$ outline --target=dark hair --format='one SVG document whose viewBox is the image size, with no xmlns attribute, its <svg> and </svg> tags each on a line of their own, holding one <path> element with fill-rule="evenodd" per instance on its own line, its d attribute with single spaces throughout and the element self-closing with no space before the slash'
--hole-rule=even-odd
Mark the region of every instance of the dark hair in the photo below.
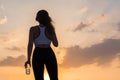
<svg viewBox="0 0 120 80">
<path fill-rule="evenodd" d="M 54 33 L 54 27 L 52 23 L 52 19 L 51 18 L 46 10 L 41 10 L 39 11 L 38 12 L 36 17 L 36 21 L 37 21 L 41 24 L 42 24 L 46 26 L 46 29 L 49 35 L 52 36 Z"/>
</svg>

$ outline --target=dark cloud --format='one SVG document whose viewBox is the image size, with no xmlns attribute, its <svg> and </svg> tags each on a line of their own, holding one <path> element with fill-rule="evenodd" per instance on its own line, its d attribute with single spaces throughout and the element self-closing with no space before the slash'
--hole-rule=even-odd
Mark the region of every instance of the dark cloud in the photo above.
<svg viewBox="0 0 120 80">
<path fill-rule="evenodd" d="M 67 53 L 65 57 L 64 58 L 63 64 L 61 64 L 62 66 L 67 67 L 79 67 L 83 65 L 86 65 L 96 63 L 99 65 L 103 65 L 108 64 L 114 59 L 116 58 L 118 53 L 120 53 L 120 39 L 109 39 L 107 40 L 106 40 L 102 43 L 94 45 L 88 48 L 82 49 L 78 46 L 74 46 L 74 47 L 67 48 Z"/>
<path fill-rule="evenodd" d="M 24 65 L 24 61 L 25 63 L 26 57 L 24 55 L 20 55 L 22 56 L 17 56 L 19 57 L 15 58 L 11 56 L 9 56 L 5 59 L 1 61 L 0 62 L 0 66 L 19 66 L 23 67 Z"/>
<path fill-rule="evenodd" d="M 100 14 L 100 15 L 95 18 L 96 19 L 91 20 L 91 22 L 86 22 L 88 23 L 82 22 L 81 21 L 75 29 L 73 29 L 74 32 L 79 31 L 80 31 L 85 28 L 92 26 L 95 26 L 93 25 L 99 22 L 104 21 L 108 18 L 106 14 Z"/>
<path fill-rule="evenodd" d="M 79 22 L 81 23 L 73 30 L 74 32 L 79 31 L 80 31 L 85 28 L 88 27 L 89 27 L 95 23 L 93 20 L 92 22 L 88 23 Z"/>
<path fill-rule="evenodd" d="M 118 23 L 117 24 L 118 29 L 120 32 L 120 22 Z"/>
<path fill-rule="evenodd" d="M 73 30 L 74 32 L 82 30 L 84 28 L 89 26 L 89 25 L 82 22 Z"/>
</svg>

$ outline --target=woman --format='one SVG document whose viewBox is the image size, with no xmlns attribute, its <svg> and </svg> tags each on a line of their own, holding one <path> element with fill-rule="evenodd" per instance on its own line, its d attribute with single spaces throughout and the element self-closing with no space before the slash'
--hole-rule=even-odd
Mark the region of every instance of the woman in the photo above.
<svg viewBox="0 0 120 80">
<path fill-rule="evenodd" d="M 58 80 L 58 76 L 57 63 L 55 55 L 53 51 L 50 46 L 50 45 L 52 42 L 55 47 L 58 47 L 58 42 L 55 31 L 53 24 L 52 26 L 52 21 L 47 11 L 45 10 L 40 10 L 37 14 L 36 18 L 36 21 L 40 22 L 39 23 L 39 25 L 35 26 L 30 28 L 29 34 L 28 49 L 28 53 L 27 51 L 28 57 L 28 58 L 26 62 L 25 61 L 25 66 L 26 68 L 28 63 L 31 67 L 31 62 L 30 60 L 33 46 L 33 42 L 35 44 L 35 48 L 33 54 L 32 62 L 33 70 L 35 78 L 35 80 L 44 80 L 43 75 L 44 77 L 44 66 L 45 64 L 50 78 L 50 80 Z"/>
</svg>

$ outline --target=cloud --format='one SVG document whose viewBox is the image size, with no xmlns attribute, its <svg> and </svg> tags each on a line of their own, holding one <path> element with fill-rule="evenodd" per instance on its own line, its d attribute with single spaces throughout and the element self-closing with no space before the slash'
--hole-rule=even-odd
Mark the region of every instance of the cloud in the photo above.
<svg viewBox="0 0 120 80">
<path fill-rule="evenodd" d="M 9 56 L 5 59 L 1 61 L 0 62 L 0 66 L 19 66 L 23 67 L 24 65 L 24 61 L 25 63 L 26 57 L 24 55 L 20 55 L 22 56 L 17 56 L 19 57 L 15 58 L 11 56 Z"/>
<path fill-rule="evenodd" d="M 94 26 L 100 24 L 108 19 L 108 16 L 104 14 L 102 14 L 98 16 L 93 20 L 86 22 L 88 23 L 80 22 L 76 28 L 72 30 L 75 31 L 73 32 L 80 31 L 85 28 L 92 26 Z"/>
<path fill-rule="evenodd" d="M 22 51 L 22 48 L 16 46 L 12 46 L 10 47 L 6 47 L 7 50 L 18 51 Z"/>
<path fill-rule="evenodd" d="M 100 20 L 104 20 L 108 19 L 108 16 L 104 14 L 102 14 L 97 18 Z"/>
<path fill-rule="evenodd" d="M 118 22 L 117 25 L 119 32 L 120 30 L 120 22 Z"/>
<path fill-rule="evenodd" d="M 84 7 L 80 9 L 80 14 L 83 14 L 87 12 L 88 11 L 88 7 Z"/>
<path fill-rule="evenodd" d="M 88 27 L 94 23 L 95 22 L 86 23 L 80 22 L 80 24 L 73 30 L 74 32 L 79 31 L 80 31 L 85 28 Z"/>
<path fill-rule="evenodd" d="M 0 5 L 0 24 L 5 24 L 7 21 L 7 16 L 5 16 L 4 11 L 5 9 L 3 5 L 1 3 Z"/>
<path fill-rule="evenodd" d="M 0 47 L 6 50 L 7 51 L 16 51 L 21 52 L 25 51 L 26 48 L 26 43 L 24 41 L 26 40 L 22 40 L 20 39 L 24 39 L 21 34 L 20 34 L 16 32 L 9 32 L 7 33 L 1 33 L 0 36 L 0 43 L 1 43 Z M 24 42 L 25 44 L 23 44 Z M 19 36 L 19 37 L 18 38 L 18 36 Z"/>
<path fill-rule="evenodd" d="M 73 31 L 75 32 L 76 31 L 82 30 L 84 28 L 88 26 L 88 24 L 84 24 L 82 21 Z"/>
<path fill-rule="evenodd" d="M 5 10 L 3 3 L 2 5 L 1 3 L 0 8 L 1 10 Z"/>
<path fill-rule="evenodd" d="M 0 16 L 0 24 L 5 24 L 7 21 L 7 17 L 5 16 Z"/>
<path fill-rule="evenodd" d="M 109 39 L 107 40 L 106 40 L 102 43 L 96 44 L 88 48 L 82 49 L 78 46 L 76 46 L 70 47 L 66 49 L 67 51 L 66 55 L 64 57 L 63 63 L 61 65 L 65 67 L 79 67 L 83 65 L 87 65 L 91 64 L 96 63 L 99 65 L 103 65 L 110 64 L 111 61 L 117 57 L 118 53 L 120 53 L 120 39 Z"/>
</svg>

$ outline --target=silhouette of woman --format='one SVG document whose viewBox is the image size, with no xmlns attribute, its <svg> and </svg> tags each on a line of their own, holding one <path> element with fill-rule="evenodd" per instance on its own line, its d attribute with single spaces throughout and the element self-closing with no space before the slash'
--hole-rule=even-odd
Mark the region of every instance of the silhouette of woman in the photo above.
<svg viewBox="0 0 120 80">
<path fill-rule="evenodd" d="M 35 78 L 35 80 L 44 80 L 43 75 L 44 77 L 44 65 L 46 65 L 46 68 L 48 72 L 50 79 L 51 80 L 58 80 L 58 76 L 57 63 L 55 55 L 51 47 L 50 46 L 50 45 L 52 42 L 55 47 L 58 47 L 58 42 L 55 31 L 54 26 L 52 24 L 52 20 L 49 15 L 47 11 L 46 10 L 42 10 L 38 11 L 36 18 L 36 21 L 40 22 L 39 23 L 39 25 L 34 26 L 30 28 L 29 35 L 28 47 L 27 54 L 27 61 L 25 62 L 25 66 L 26 68 L 28 63 L 31 67 L 31 60 L 30 62 L 31 56 L 33 45 L 34 42 L 35 48 L 33 53 L 32 62 L 33 70 Z"/>
</svg>

